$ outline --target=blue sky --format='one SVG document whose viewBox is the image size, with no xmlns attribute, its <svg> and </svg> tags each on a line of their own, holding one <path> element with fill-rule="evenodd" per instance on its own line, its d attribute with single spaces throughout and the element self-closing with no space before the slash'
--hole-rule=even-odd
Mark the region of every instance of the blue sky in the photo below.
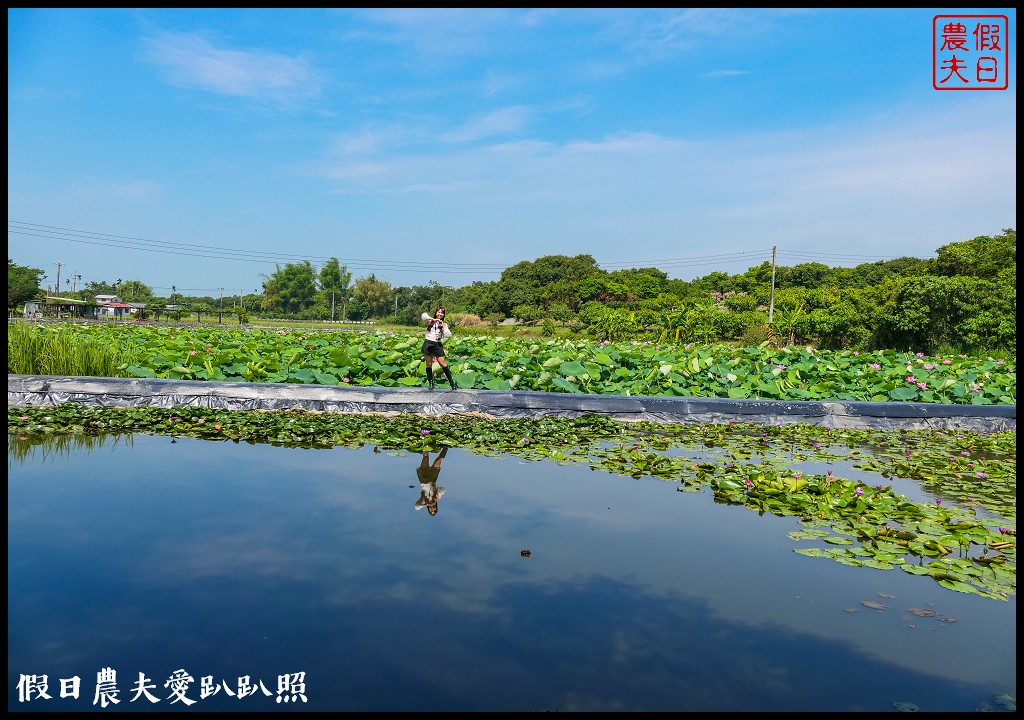
<svg viewBox="0 0 1024 720">
<path fill-rule="evenodd" d="M 141 280 L 159 295 L 252 293 L 279 264 L 336 257 L 358 278 L 373 275 L 396 286 L 439 284 L 457 287 L 498 279 L 504 268 L 547 255 L 591 254 L 604 270 L 653 266 L 686 281 L 715 272 L 738 274 L 776 256 L 780 266 L 811 262 L 846 266 L 904 256 L 928 258 L 944 245 L 1016 227 L 1015 9 L 360 9 L 8 9 L 8 258 L 46 271 L 46 283 L 94 281 Z M 933 88 L 933 17 L 939 15 L 1007 15 L 1009 28 L 1009 88 L 1001 91 L 940 91 Z"/>
</svg>

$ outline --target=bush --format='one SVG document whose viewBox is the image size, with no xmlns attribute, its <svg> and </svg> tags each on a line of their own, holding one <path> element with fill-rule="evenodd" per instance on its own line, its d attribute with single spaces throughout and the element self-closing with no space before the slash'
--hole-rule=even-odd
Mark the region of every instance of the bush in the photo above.
<svg viewBox="0 0 1024 720">
<path fill-rule="evenodd" d="M 762 343 L 768 340 L 768 332 L 769 328 L 768 323 L 764 323 L 757 325 L 752 325 L 747 327 L 739 339 L 738 343 L 740 347 L 757 347 Z M 778 331 L 776 331 L 776 335 L 774 339 L 775 344 L 779 345 Z"/>
<path fill-rule="evenodd" d="M 480 316 L 470 313 L 455 313 L 448 317 L 449 324 L 454 327 L 465 328 L 479 329 L 487 327 L 490 324 L 479 317 Z"/>
</svg>

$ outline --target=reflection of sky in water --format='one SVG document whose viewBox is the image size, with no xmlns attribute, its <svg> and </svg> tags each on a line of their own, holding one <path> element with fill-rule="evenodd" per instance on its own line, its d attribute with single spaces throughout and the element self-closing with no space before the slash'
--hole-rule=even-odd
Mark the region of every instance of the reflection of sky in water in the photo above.
<svg viewBox="0 0 1024 720">
<path fill-rule="evenodd" d="M 37 448 L 22 462 L 9 462 L 9 688 L 16 688 L 19 673 L 79 674 L 88 694 L 90 677 L 103 665 L 121 668 L 124 695 L 140 669 L 155 680 L 185 666 L 195 676 L 265 675 L 270 691 L 278 673 L 306 671 L 310 703 L 293 710 L 890 710 L 890 700 L 916 703 L 924 710 L 973 710 L 993 694 L 1015 691 L 1015 604 L 947 591 L 929 579 L 796 555 L 787 533 L 800 527 L 796 521 L 714 503 L 709 493 L 680 493 L 673 482 L 615 476 L 580 466 L 477 456 L 453 449 L 444 461 L 437 484 L 446 488 L 436 517 L 417 510 L 419 453 L 373 452 L 372 448 L 318 450 L 135 436 L 132 441 L 47 456 Z M 929 608 L 957 623 L 914 617 L 907 608 Z M 216 696 L 193 709 L 240 709 Z M 252 709 L 278 708 L 271 698 L 249 700 Z M 881 612 L 859 604 L 872 599 L 890 606 Z M 15 690 L 8 709 L 47 709 L 18 705 Z"/>
</svg>

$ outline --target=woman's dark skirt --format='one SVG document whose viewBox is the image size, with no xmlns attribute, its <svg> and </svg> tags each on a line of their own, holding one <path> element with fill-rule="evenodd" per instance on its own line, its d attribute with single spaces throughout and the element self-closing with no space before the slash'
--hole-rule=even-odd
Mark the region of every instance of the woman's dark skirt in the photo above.
<svg viewBox="0 0 1024 720">
<path fill-rule="evenodd" d="M 422 347 L 422 354 L 426 356 L 437 357 L 445 357 L 445 352 L 443 346 L 440 342 L 428 340 L 424 340 Z"/>
</svg>

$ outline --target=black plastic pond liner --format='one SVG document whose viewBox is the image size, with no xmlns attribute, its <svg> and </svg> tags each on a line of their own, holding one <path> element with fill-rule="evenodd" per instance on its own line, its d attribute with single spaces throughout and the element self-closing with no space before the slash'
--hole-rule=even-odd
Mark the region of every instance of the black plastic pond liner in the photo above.
<svg viewBox="0 0 1024 720">
<path fill-rule="evenodd" d="M 415 413 L 433 416 L 462 415 L 489 418 L 531 418 L 556 415 L 571 418 L 594 414 L 619 420 L 687 424 L 718 424 L 730 422 L 769 425 L 801 423 L 836 428 L 894 429 L 957 429 L 979 433 L 1016 429 L 1016 406 L 992 406 L 889 402 L 735 400 L 717 398 L 643 397 L 516 391 L 464 390 L 412 388 L 383 388 L 292 384 L 16 375 L 8 375 L 8 406 L 50 406 L 70 402 L 103 407 L 201 407 L 230 410 L 300 410 L 353 413 Z"/>
</svg>

